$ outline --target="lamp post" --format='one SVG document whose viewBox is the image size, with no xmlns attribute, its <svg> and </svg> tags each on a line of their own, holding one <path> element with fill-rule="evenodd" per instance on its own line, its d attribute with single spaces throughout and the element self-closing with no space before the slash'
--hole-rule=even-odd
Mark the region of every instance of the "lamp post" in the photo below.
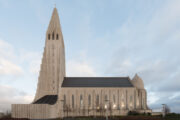
<svg viewBox="0 0 180 120">
<path fill-rule="evenodd" d="M 106 110 L 106 120 L 108 120 L 108 110 L 107 112 L 108 106 L 108 101 L 110 100 L 105 99 L 105 106 L 104 106 Z"/>
<path fill-rule="evenodd" d="M 162 114 L 163 118 L 164 118 L 166 114 L 166 109 L 165 111 L 166 107 L 165 109 L 166 105 L 167 104 L 162 104 Z"/>
</svg>

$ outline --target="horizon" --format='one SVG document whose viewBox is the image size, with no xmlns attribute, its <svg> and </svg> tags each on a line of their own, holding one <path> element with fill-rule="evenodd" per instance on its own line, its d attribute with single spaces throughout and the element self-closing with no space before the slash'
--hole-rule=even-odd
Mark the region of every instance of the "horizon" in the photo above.
<svg viewBox="0 0 180 120">
<path fill-rule="evenodd" d="M 141 0 L 131 1 L 115 1 L 111 2 L 107 1 L 90 1 L 92 0 L 82 1 L 78 0 L 69 2 L 61 1 L 35 1 L 31 0 L 27 1 L 20 1 L 0 0 L 0 12 L 1 16 L 0 23 L 0 89 L 1 100 L 0 101 L 0 111 L 10 110 L 11 104 L 22 103 L 29 103 L 33 101 L 35 94 L 43 51 L 45 44 L 46 31 L 48 27 L 55 3 L 58 11 L 65 45 L 66 69 L 66 77 L 96 77 L 100 76 L 107 77 L 130 77 L 131 80 L 136 73 L 143 79 L 145 88 L 147 91 L 148 106 L 152 109 L 161 109 L 163 104 L 167 104 L 170 108 L 172 112 L 180 113 L 180 88 L 179 86 L 180 82 L 179 78 L 180 74 L 180 56 L 178 53 L 179 49 L 180 29 L 180 1 L 176 0 L 160 0 L 158 1 L 154 0 L 146 2 Z"/>
</svg>

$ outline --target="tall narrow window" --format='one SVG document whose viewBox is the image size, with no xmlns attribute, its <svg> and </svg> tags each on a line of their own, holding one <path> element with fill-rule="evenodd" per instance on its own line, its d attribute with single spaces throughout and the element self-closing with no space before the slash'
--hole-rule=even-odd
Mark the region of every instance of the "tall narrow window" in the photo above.
<svg viewBox="0 0 180 120">
<path fill-rule="evenodd" d="M 113 95 L 113 103 L 115 103 L 116 102 L 115 97 L 115 95 Z"/>
<path fill-rule="evenodd" d="M 126 89 L 126 110 L 128 107 L 128 91 Z"/>
<path fill-rule="evenodd" d="M 124 95 L 122 92 L 121 101 L 121 108 L 124 109 L 125 105 L 125 101 L 124 98 L 125 100 Z"/>
<path fill-rule="evenodd" d="M 108 99 L 107 95 L 106 94 L 104 100 L 107 101 Z"/>
<path fill-rule="evenodd" d="M 133 99 L 132 94 L 130 97 L 130 101 L 132 104 Z"/>
<path fill-rule="evenodd" d="M 54 31 L 52 34 L 52 40 L 54 40 Z"/>
<path fill-rule="evenodd" d="M 133 106 L 133 96 L 131 94 L 130 99 L 130 104 L 129 105 L 131 109 Z"/>
<path fill-rule="evenodd" d="M 90 108 L 91 104 L 91 95 L 89 95 L 88 98 L 88 105 Z"/>
<path fill-rule="evenodd" d="M 83 97 L 84 96 L 80 95 L 80 108 L 84 107 L 83 106 Z"/>
<path fill-rule="evenodd" d="M 48 40 L 50 40 L 50 34 L 48 34 Z"/>
<path fill-rule="evenodd" d="M 99 107 L 99 95 L 97 95 L 96 98 L 96 106 Z"/>
<path fill-rule="evenodd" d="M 56 34 L 56 40 L 60 39 L 59 38 L 58 34 Z"/>
<path fill-rule="evenodd" d="M 64 95 L 64 108 L 66 104 L 66 95 Z"/>
<path fill-rule="evenodd" d="M 142 100 L 142 108 L 146 107 L 145 106 L 144 102 L 145 103 L 144 97 Z"/>
<path fill-rule="evenodd" d="M 72 95 L 72 108 L 74 108 L 74 95 Z"/>
<path fill-rule="evenodd" d="M 143 103 L 142 92 L 141 93 L 141 109 L 143 107 Z"/>
</svg>

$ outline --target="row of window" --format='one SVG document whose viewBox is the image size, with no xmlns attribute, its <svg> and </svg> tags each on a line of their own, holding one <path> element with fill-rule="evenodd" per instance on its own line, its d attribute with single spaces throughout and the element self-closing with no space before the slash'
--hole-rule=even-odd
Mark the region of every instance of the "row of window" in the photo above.
<svg viewBox="0 0 180 120">
<path fill-rule="evenodd" d="M 99 106 L 100 104 L 100 100 L 99 95 L 96 95 L 96 106 Z M 83 97 L 84 96 L 80 95 L 80 106 L 82 109 L 83 105 Z M 91 95 L 88 95 L 88 105 L 90 108 L 91 105 L 91 100 L 92 102 L 91 98 Z M 74 101 L 75 101 L 74 95 L 72 95 L 72 107 L 73 109 L 75 105 Z M 109 101 L 108 98 L 108 96 L 106 95 L 104 96 L 104 100 L 105 102 Z M 116 103 L 116 97 L 117 96 L 113 95 L 113 103 Z M 64 95 L 64 105 L 66 105 L 66 95 Z M 130 102 L 132 102 L 133 98 L 134 97 L 130 96 Z M 124 102 L 124 97 L 123 100 Z"/>
<path fill-rule="evenodd" d="M 55 40 L 55 39 L 58 40 L 59 39 L 59 35 L 57 33 L 56 36 L 55 35 L 53 31 L 52 35 L 51 34 L 48 34 L 48 40 L 50 40 L 52 38 L 52 40 Z M 55 37 L 57 37 L 55 38 Z"/>
</svg>

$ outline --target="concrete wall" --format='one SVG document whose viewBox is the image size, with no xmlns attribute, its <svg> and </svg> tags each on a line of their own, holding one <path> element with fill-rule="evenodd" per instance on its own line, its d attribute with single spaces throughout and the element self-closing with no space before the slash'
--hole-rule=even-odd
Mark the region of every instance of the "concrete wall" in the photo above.
<svg viewBox="0 0 180 120">
<path fill-rule="evenodd" d="M 55 8 L 52 15 L 49 25 L 46 35 L 45 47 L 44 50 L 41 67 L 39 74 L 38 82 L 35 99 L 33 100 L 35 101 L 40 98 L 46 95 L 52 95 L 56 94 L 57 95 L 59 93 L 62 82 L 65 76 L 65 55 L 64 42 L 60 25 L 59 18 L 56 8 Z"/>
<path fill-rule="evenodd" d="M 145 112 L 148 111 L 146 100 L 145 102 L 146 94 L 145 90 L 139 90 L 134 87 L 116 88 L 84 88 L 82 87 L 78 88 L 72 87 L 74 88 L 63 87 L 65 88 L 61 88 L 62 94 L 59 95 L 61 99 L 60 105 L 61 104 L 60 112 L 61 116 L 99 116 L 107 114 L 112 115 L 125 115 L 131 110 L 136 110 Z M 88 98 L 89 94 L 91 97 L 91 103 L 89 106 L 89 102 Z M 97 105 L 97 95 L 99 95 L 99 105 Z M 74 95 L 74 108 L 73 106 L 72 99 L 72 95 Z M 82 95 L 83 97 L 83 101 L 81 104 L 80 96 Z M 107 95 L 108 100 L 106 103 L 105 99 L 105 96 Z M 66 96 L 66 100 L 64 100 L 64 96 Z M 104 107 L 107 106 L 107 109 Z M 115 99 L 114 101 L 114 97 L 115 95 Z"/>
<path fill-rule="evenodd" d="M 12 117 L 15 118 L 22 118 L 37 119 L 57 118 L 57 115 L 53 114 L 56 113 L 56 110 L 54 105 L 40 104 L 13 104 L 12 107 Z"/>
</svg>

